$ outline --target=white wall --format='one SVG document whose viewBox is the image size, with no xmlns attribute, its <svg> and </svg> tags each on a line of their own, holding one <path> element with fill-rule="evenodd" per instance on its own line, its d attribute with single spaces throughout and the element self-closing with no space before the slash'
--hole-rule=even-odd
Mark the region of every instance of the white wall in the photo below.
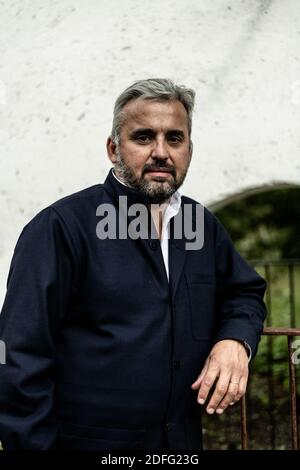
<svg viewBox="0 0 300 470">
<path fill-rule="evenodd" d="M 117 95 L 134 80 L 157 76 L 168 77 L 197 89 L 197 105 L 193 131 L 194 157 L 183 191 L 207 204 L 215 203 L 238 192 L 268 184 L 291 183 L 300 184 L 300 2 L 295 0 L 141 0 L 8 0 L 0 5 L 0 306 L 3 299 L 8 268 L 14 245 L 23 225 L 39 210 L 60 197 L 103 180 L 110 166 L 105 151 L 105 141 L 110 130 L 113 102 Z"/>
</svg>

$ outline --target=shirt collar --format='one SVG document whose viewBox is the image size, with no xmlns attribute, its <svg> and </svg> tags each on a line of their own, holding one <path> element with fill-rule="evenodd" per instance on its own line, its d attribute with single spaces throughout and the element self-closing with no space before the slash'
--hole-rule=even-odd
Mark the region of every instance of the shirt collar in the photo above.
<svg viewBox="0 0 300 470">
<path fill-rule="evenodd" d="M 112 173 L 115 179 L 124 186 L 128 187 L 128 185 L 117 177 L 114 171 L 114 169 L 112 169 Z"/>
<path fill-rule="evenodd" d="M 178 190 L 170 197 L 169 203 L 166 209 L 166 211 L 170 212 L 171 217 L 176 215 L 179 211 L 181 204 L 181 196 Z M 128 185 L 117 177 L 114 171 L 114 169 L 112 169 L 112 174 L 117 181 L 121 184 L 126 187 L 130 187 Z"/>
</svg>

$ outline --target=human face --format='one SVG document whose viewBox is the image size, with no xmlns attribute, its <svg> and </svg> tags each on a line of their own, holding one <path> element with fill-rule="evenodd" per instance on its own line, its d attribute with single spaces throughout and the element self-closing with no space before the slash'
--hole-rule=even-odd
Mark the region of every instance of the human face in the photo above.
<svg viewBox="0 0 300 470">
<path fill-rule="evenodd" d="M 118 177 L 130 186 L 139 189 L 148 197 L 150 201 L 160 203 L 168 199 L 182 184 L 186 175 L 191 158 L 190 148 L 191 144 L 188 131 L 187 114 L 185 109 L 180 101 L 156 101 L 139 98 L 130 102 L 123 108 L 124 116 L 124 122 L 121 129 L 120 138 L 120 143 L 117 147 L 109 137 L 107 144 L 108 156 L 114 164 L 114 169 Z"/>
</svg>

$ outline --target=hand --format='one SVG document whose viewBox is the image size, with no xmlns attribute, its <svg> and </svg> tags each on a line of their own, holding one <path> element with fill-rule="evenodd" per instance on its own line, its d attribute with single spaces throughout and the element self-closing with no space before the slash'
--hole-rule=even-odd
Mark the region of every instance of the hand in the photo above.
<svg viewBox="0 0 300 470">
<path fill-rule="evenodd" d="M 207 406 L 206 410 L 208 414 L 212 414 L 216 411 L 220 415 L 229 405 L 233 405 L 245 394 L 248 377 L 248 358 L 246 349 L 242 343 L 236 340 L 227 339 L 217 342 L 212 349 L 199 376 L 196 381 L 192 384 L 191 388 L 195 390 L 199 389 L 198 397 L 198 401 L 201 405 L 205 403 L 208 394 L 215 382 L 215 389 Z"/>
</svg>

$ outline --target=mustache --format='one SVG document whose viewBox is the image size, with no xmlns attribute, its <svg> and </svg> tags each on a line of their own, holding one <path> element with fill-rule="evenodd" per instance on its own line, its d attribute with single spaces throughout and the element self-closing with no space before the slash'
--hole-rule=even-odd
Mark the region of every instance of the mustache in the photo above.
<svg viewBox="0 0 300 470">
<path fill-rule="evenodd" d="M 174 167 L 163 162 L 159 162 L 155 164 L 149 164 L 144 166 L 143 170 L 143 174 L 150 171 L 163 171 L 170 172 L 174 177 L 176 174 L 176 172 Z"/>
</svg>

